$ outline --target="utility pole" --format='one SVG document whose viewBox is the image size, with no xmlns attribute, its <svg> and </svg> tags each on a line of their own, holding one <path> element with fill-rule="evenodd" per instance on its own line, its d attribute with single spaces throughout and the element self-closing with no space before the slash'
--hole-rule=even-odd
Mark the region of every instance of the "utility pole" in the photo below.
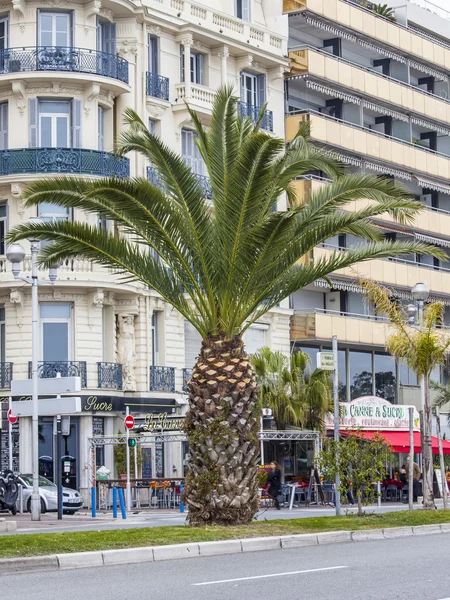
<svg viewBox="0 0 450 600">
<path fill-rule="evenodd" d="M 337 447 L 337 452 L 336 461 L 339 466 L 339 459 L 338 448 L 340 436 L 339 425 L 340 427 L 339 418 L 340 418 L 339 411 L 338 380 L 338 343 L 337 336 L 332 336 L 332 349 L 334 357 L 333 387 L 334 409 L 334 437 Z M 335 500 L 336 516 L 341 516 L 340 482 L 340 478 L 339 471 L 337 471 L 335 482 Z"/>
<path fill-rule="evenodd" d="M 409 414 L 409 443 L 410 447 L 409 458 L 408 481 L 408 498 L 409 510 L 413 510 L 413 477 L 414 455 L 414 435 L 413 428 L 414 410 L 411 406 L 408 410 Z"/>
<path fill-rule="evenodd" d="M 442 483 L 442 490 L 444 509 L 447 510 L 448 508 L 448 488 L 445 471 L 442 442 L 440 422 L 440 414 L 439 407 L 436 407 L 436 427 L 438 442 L 439 451 L 440 467 Z"/>
<path fill-rule="evenodd" d="M 126 507 L 128 512 L 132 511 L 131 510 L 131 494 L 130 473 L 130 450 L 129 443 L 130 431 L 127 426 L 126 431 Z M 130 416 L 129 415 L 129 406 L 126 406 L 126 417 Z"/>
<path fill-rule="evenodd" d="M 61 443 L 62 439 L 61 420 L 61 415 L 57 415 L 56 420 L 56 476 L 57 492 L 58 520 L 62 520 L 63 512 L 63 504 L 62 481 L 62 475 L 61 452 Z"/>
</svg>

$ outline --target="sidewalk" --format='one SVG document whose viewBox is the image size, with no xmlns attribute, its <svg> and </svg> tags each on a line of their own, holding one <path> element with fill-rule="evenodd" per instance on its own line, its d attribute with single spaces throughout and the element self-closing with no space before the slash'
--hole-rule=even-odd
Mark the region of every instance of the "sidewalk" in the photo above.
<svg viewBox="0 0 450 600">
<path fill-rule="evenodd" d="M 17 522 L 17 531 L 1 533 L 0 536 L 34 533 L 43 533 L 69 531 L 104 530 L 143 528 L 180 525 L 186 525 L 187 512 L 181 513 L 175 510 L 146 510 L 132 511 L 124 521 L 120 516 L 115 520 L 110 511 L 101 512 L 97 511 L 97 518 L 92 518 L 89 511 L 85 510 L 80 511 L 75 515 L 64 515 L 62 520 L 58 521 L 56 513 L 47 513 L 41 516 L 41 521 L 32 523 L 30 513 L 18 514 L 14 517 L 8 513 L 0 513 L 0 516 Z M 291 511 L 286 508 L 279 510 L 262 508 L 255 516 L 257 521 L 300 519 L 335 515 L 335 508 L 327 506 L 302 506 Z M 365 508 L 365 512 L 372 512 L 378 514 L 406 510 L 408 505 L 400 503 L 383 503 L 381 507 L 374 505 Z M 357 508 L 344 506 L 342 513 L 357 513 Z M 439 508 L 443 508 L 439 500 L 436 504 Z M 414 509 L 420 509 L 421 505 L 416 504 Z"/>
</svg>

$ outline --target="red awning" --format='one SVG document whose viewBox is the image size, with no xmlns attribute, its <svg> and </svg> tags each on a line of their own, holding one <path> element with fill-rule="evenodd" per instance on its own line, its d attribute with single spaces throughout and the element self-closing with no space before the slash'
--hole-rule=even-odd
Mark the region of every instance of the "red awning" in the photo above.
<svg viewBox="0 0 450 600">
<path fill-rule="evenodd" d="M 409 453 L 409 431 L 397 431 L 381 430 L 379 431 L 361 431 L 360 434 L 366 439 L 371 440 L 376 433 L 377 433 L 383 438 L 392 446 L 393 452 L 404 453 Z M 414 433 L 414 453 L 421 453 L 421 446 L 420 433 L 416 431 Z M 432 454 L 439 454 L 438 445 L 438 438 L 433 436 L 432 439 Z M 442 439 L 443 453 L 446 454 L 450 454 L 450 442 Z M 353 432 L 348 430 L 340 432 L 344 435 L 350 435 L 358 432 Z"/>
</svg>

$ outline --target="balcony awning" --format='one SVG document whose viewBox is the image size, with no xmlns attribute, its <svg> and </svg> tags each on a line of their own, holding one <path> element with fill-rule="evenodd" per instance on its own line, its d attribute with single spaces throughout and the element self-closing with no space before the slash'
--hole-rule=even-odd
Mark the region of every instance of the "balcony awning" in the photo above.
<svg viewBox="0 0 450 600">
<path fill-rule="evenodd" d="M 350 34 L 339 28 L 331 24 L 321 20 L 313 17 L 306 13 L 303 13 L 306 22 L 314 27 L 319 28 L 325 31 L 342 38 L 356 43 L 357 39 L 355 35 Z"/>
<path fill-rule="evenodd" d="M 409 443 L 409 431 L 404 431 L 381 430 L 377 431 L 366 431 L 358 432 L 358 436 L 361 436 L 368 440 L 372 440 L 375 434 L 379 434 L 391 446 L 393 453 L 409 453 L 410 446 Z M 421 453 L 421 445 L 420 432 L 416 431 L 414 433 L 414 453 L 418 454 Z M 432 453 L 435 455 L 439 454 L 438 441 L 437 437 L 432 436 Z M 443 453 L 449 455 L 450 453 L 450 442 L 442 439 Z M 349 430 L 342 430 L 341 435 L 352 435 L 357 433 Z"/>
<path fill-rule="evenodd" d="M 369 109 L 387 116 L 390 116 L 398 120 L 405 122 L 409 122 L 409 117 L 405 114 L 395 111 L 373 103 L 368 101 L 363 101 L 363 106 Z"/>
<path fill-rule="evenodd" d="M 450 186 L 444 184 L 439 182 L 435 182 L 435 181 L 420 177 L 416 177 L 417 182 L 422 188 L 426 188 L 434 190 L 442 193 L 450 196 Z"/>
<path fill-rule="evenodd" d="M 362 167 L 364 162 L 360 159 L 334 150 L 329 150 L 325 148 L 325 153 L 330 156 L 347 164 L 354 166 Z"/>
<path fill-rule="evenodd" d="M 337 290 L 349 291 L 357 293 L 363 293 L 363 288 L 358 284 L 350 279 L 346 279 L 348 280 L 337 278 L 331 277 L 327 280 L 321 278 L 315 281 L 314 285 L 318 287 L 331 287 Z"/>
<path fill-rule="evenodd" d="M 419 233 L 415 233 L 414 235 L 417 241 L 433 244 L 439 246 L 446 247 L 450 247 L 450 240 L 438 238 L 431 236 Z"/>
<path fill-rule="evenodd" d="M 373 170 L 377 172 L 388 174 L 403 179 L 410 181 L 412 180 L 411 174 L 396 169 L 390 168 L 380 164 L 366 161 L 364 161 L 363 166 L 368 169 Z"/>
<path fill-rule="evenodd" d="M 394 228 L 387 225 L 382 224 L 378 223 L 374 223 L 377 227 L 378 228 L 384 231 L 390 232 L 393 233 L 398 233 L 406 236 L 415 237 L 415 234 L 412 232 Z"/>
<path fill-rule="evenodd" d="M 392 52 L 380 46 L 374 44 L 362 39 L 358 39 L 357 42 L 364 47 L 371 50 L 395 60 L 401 63 L 406 63 L 407 59 L 402 56 Z"/>
<path fill-rule="evenodd" d="M 441 72 L 417 62 L 412 60 L 409 60 L 409 65 L 414 68 L 421 71 L 433 76 L 443 81 L 448 81 L 448 77 L 444 74 Z"/>
<path fill-rule="evenodd" d="M 443 134 L 446 135 L 450 135 L 450 129 L 433 123 L 420 118 L 415 117 L 411 117 L 411 121 L 416 124 L 423 126 Z"/>
<path fill-rule="evenodd" d="M 361 99 L 336 89 L 326 86 L 314 81 L 307 79 L 306 84 L 308 88 L 315 90 L 330 96 L 339 98 L 351 103 L 359 105 L 361 104 Z"/>
</svg>

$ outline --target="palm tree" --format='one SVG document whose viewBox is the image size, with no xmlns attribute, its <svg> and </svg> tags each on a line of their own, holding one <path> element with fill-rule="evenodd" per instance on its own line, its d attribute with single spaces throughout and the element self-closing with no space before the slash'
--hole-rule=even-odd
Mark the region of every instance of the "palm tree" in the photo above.
<svg viewBox="0 0 450 600">
<path fill-rule="evenodd" d="M 393 326 L 394 332 L 386 338 L 386 349 L 397 359 L 404 360 L 419 378 L 423 379 L 424 389 L 424 400 L 421 444 L 422 448 L 424 484 L 424 509 L 435 509 L 433 489 L 432 432 L 432 415 L 430 393 L 430 377 L 434 368 L 443 364 L 448 356 L 450 349 L 450 336 L 437 328 L 443 323 L 444 305 L 440 302 L 433 302 L 426 305 L 418 327 L 412 327 L 396 302 L 392 298 L 388 289 L 373 282 L 365 281 L 363 285 L 368 296 L 379 312 L 384 313 Z"/>
<path fill-rule="evenodd" d="M 386 4 L 380 5 L 382 4 L 375 4 L 372 9 L 373 11 L 379 15 L 384 17 L 392 22 L 396 22 L 395 14 L 393 8 L 390 7 Z"/>
<path fill-rule="evenodd" d="M 49 241 L 40 253 L 43 266 L 80 255 L 124 275 L 123 281 L 139 281 L 155 290 L 200 332 L 203 342 L 189 385 L 189 408 L 184 426 L 190 446 L 190 466 L 185 488 L 191 523 L 246 523 L 251 521 L 258 504 L 257 382 L 244 348 L 243 334 L 247 327 L 292 293 L 333 272 L 362 261 L 414 253 L 430 253 L 443 258 L 443 253 L 419 242 L 381 242 L 382 236 L 369 218 L 386 213 L 410 220 L 421 206 L 388 179 L 364 175 L 340 176 L 344 167 L 308 142 L 306 127 L 290 145 L 260 129 L 263 111 L 257 123 L 237 117 L 237 99 L 228 88 L 218 90 L 207 131 L 194 111 L 189 111 L 198 136 L 196 142 L 209 175 L 212 194 L 211 203 L 205 197 L 198 179 L 180 156 L 169 149 L 162 140 L 151 134 L 135 112 L 127 109 L 125 117 L 130 129 L 121 136 L 119 152 L 137 151 L 150 161 L 162 185 L 156 186 L 143 178 L 94 180 L 80 177 L 52 177 L 32 183 L 23 195 L 28 207 L 47 202 L 101 216 L 115 222 L 118 235 L 81 222 L 25 223 L 9 233 L 9 242 L 30 238 Z M 336 179 L 308 200 L 285 213 L 273 210 L 283 192 L 294 205 L 292 180 L 315 168 Z M 318 244 L 339 233 L 350 233 L 369 240 L 369 244 L 322 258 L 313 264 L 300 261 Z M 343 212 L 346 204 L 358 198 L 370 198 L 371 205 L 354 212 Z"/>
</svg>

